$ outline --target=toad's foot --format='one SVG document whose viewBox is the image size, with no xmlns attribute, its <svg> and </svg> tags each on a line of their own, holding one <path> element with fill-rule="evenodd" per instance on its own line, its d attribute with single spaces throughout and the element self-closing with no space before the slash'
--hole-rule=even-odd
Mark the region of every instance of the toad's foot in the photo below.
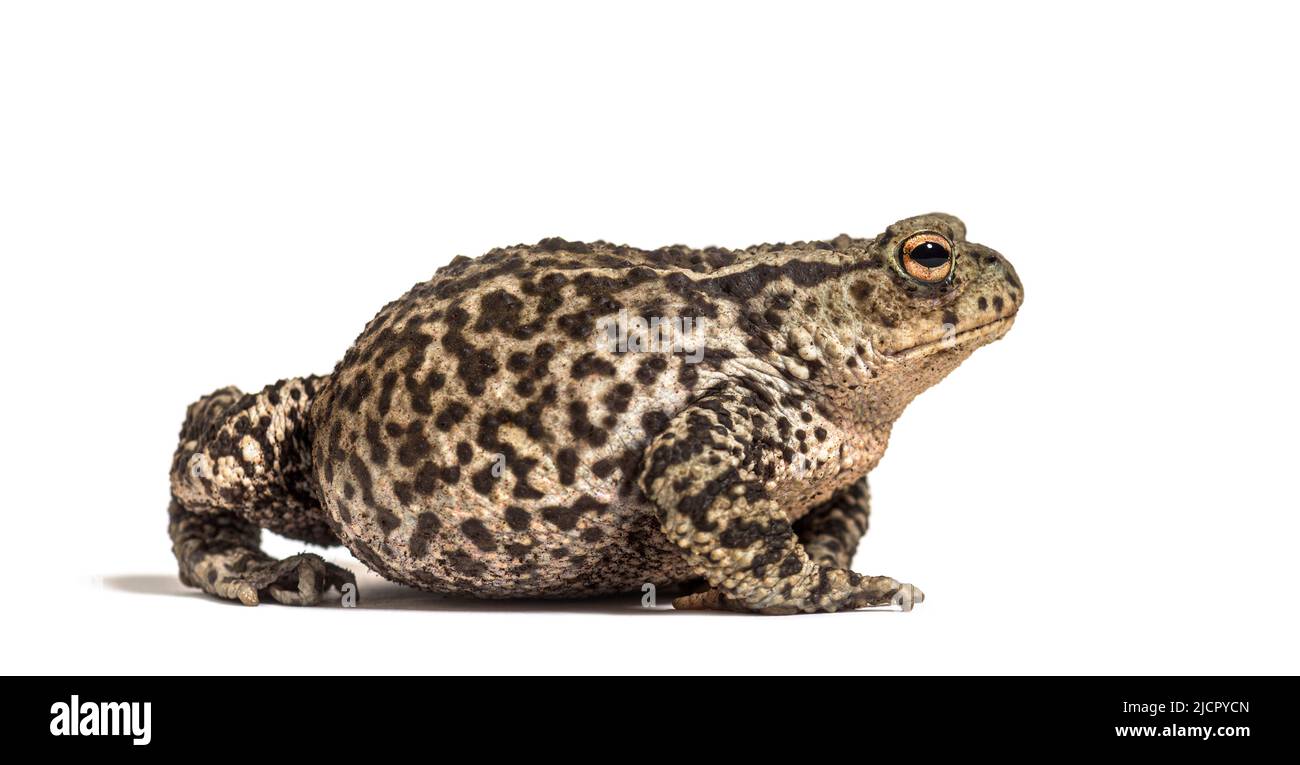
<svg viewBox="0 0 1300 765">
<path fill-rule="evenodd" d="M 893 606 L 904 612 L 911 611 L 915 605 L 924 602 L 925 596 L 921 589 L 909 583 L 900 583 L 890 577 L 863 577 L 859 584 L 859 588 L 850 599 L 837 610 Z M 719 589 L 712 589 L 673 599 L 673 607 L 678 610 L 711 610 L 751 612 L 756 610 L 747 607 L 738 599 Z M 777 605 L 759 609 L 758 613 L 776 615 L 799 613 L 799 609 L 789 606 Z"/>
<path fill-rule="evenodd" d="M 216 584 L 217 595 L 237 599 L 246 605 L 257 606 L 262 596 L 268 596 L 281 604 L 309 606 L 317 604 L 330 587 L 342 591 L 345 584 L 351 584 L 355 590 L 356 582 L 355 575 L 346 569 L 325 561 L 318 554 L 304 553 L 280 560 L 255 563 L 237 577 Z"/>
<path fill-rule="evenodd" d="M 323 560 L 318 554 L 302 553 L 278 561 L 259 548 L 260 529 L 249 522 L 229 513 L 192 513 L 174 498 L 169 509 L 170 520 L 169 529 L 182 583 L 216 596 L 239 601 L 247 605 L 257 605 L 267 595 L 276 602 L 292 605 L 315 605 L 332 586 L 342 591 L 344 585 L 351 584 L 355 590 L 355 576 L 347 570 Z"/>
</svg>

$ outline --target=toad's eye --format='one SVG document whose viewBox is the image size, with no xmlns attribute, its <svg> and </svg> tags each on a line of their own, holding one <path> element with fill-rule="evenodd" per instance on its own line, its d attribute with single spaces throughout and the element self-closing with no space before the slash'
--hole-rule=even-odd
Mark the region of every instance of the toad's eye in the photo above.
<svg viewBox="0 0 1300 765">
<path fill-rule="evenodd" d="M 936 283 L 944 280 L 951 274 L 953 267 L 953 249 L 950 242 L 939 234 L 924 232 L 912 235 L 903 242 L 899 255 L 902 268 L 912 278 L 925 283 Z"/>
</svg>

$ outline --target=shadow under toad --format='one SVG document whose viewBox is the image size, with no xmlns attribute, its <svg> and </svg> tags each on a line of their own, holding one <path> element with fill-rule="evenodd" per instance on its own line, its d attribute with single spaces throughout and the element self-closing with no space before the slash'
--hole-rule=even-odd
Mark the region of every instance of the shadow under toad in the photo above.
<svg viewBox="0 0 1300 765">
<path fill-rule="evenodd" d="M 642 605 L 643 594 L 638 591 L 581 599 L 525 599 L 493 600 L 442 596 L 385 580 L 369 572 L 357 573 L 358 591 L 355 606 L 344 606 L 341 594 L 332 590 L 312 609 L 333 609 L 363 611 L 382 610 L 481 613 L 577 613 L 615 615 L 658 614 L 668 613 L 742 617 L 747 615 L 733 612 L 709 611 L 675 611 L 671 605 L 672 598 L 690 590 L 664 587 L 656 592 L 655 606 Z M 235 601 L 217 598 L 183 585 L 175 575 L 132 574 L 106 576 L 102 579 L 105 589 L 137 595 L 161 596 L 205 600 L 219 606 L 245 607 Z M 269 599 L 264 605 L 274 608 L 282 606 Z"/>
</svg>

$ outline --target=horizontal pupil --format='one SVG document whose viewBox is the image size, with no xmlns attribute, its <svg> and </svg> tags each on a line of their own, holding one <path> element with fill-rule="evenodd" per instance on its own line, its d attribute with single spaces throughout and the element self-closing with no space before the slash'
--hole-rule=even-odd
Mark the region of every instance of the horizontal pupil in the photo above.
<svg viewBox="0 0 1300 765">
<path fill-rule="evenodd" d="M 932 242 L 926 242 L 917 246 L 909 253 L 909 257 L 915 262 L 924 267 L 933 269 L 941 266 L 948 261 L 948 252 L 940 246 Z"/>
</svg>

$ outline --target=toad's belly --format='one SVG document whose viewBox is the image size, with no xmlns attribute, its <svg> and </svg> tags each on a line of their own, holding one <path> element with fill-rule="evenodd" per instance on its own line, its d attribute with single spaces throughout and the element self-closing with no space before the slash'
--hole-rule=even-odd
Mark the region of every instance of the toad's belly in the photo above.
<svg viewBox="0 0 1300 765">
<path fill-rule="evenodd" d="M 638 590 L 647 582 L 662 587 L 696 579 L 683 554 L 667 542 L 648 504 L 638 496 L 614 501 L 600 508 L 509 505 L 501 511 L 470 515 L 450 504 L 421 505 L 409 512 L 399 508 L 387 522 L 374 522 L 347 509 L 348 501 L 325 503 L 338 509 L 343 543 L 366 565 L 388 579 L 443 594 L 489 598 L 578 597 Z"/>
</svg>

